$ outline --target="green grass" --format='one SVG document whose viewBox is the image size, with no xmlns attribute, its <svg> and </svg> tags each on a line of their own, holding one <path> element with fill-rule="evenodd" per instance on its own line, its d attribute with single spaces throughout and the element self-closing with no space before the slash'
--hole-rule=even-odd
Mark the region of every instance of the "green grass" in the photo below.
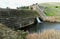
<svg viewBox="0 0 60 39">
<path fill-rule="evenodd" d="M 20 10 L 22 14 L 23 15 L 27 17 L 29 17 L 32 16 L 30 17 L 39 16 L 39 15 L 36 11 L 32 10 L 30 10 L 26 9 L 28 10 L 22 9 L 24 10 Z"/>
<path fill-rule="evenodd" d="M 25 38 L 27 34 L 28 33 L 20 30 L 15 31 L 5 25 L 0 23 L 0 39 L 25 39 Z"/>
<path fill-rule="evenodd" d="M 24 18 L 31 17 L 31 18 L 35 17 L 39 15 L 36 11 L 25 9 L 17 10 L 19 9 L 8 9 L 10 10 L 5 9 L 4 11 L 4 9 L 0 11 L 0 17 L 19 17 Z"/>
<path fill-rule="evenodd" d="M 44 12 L 46 12 L 44 13 L 48 16 L 60 16 L 60 3 L 44 3 L 40 5 L 46 7 Z"/>
</svg>

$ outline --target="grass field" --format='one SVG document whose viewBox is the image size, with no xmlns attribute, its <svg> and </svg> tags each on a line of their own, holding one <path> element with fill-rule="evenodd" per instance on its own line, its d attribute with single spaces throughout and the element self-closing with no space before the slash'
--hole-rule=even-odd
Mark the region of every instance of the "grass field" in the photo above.
<svg viewBox="0 0 60 39">
<path fill-rule="evenodd" d="M 60 16 L 60 3 L 43 3 L 39 5 L 46 7 L 44 12 L 46 12 L 44 13 L 48 16 Z"/>
<path fill-rule="evenodd" d="M 0 13 L 0 17 L 16 17 L 25 18 L 30 17 L 34 17 L 38 16 L 38 13 L 36 11 L 25 9 L 20 10 L 14 9 L 1 9 Z"/>
</svg>

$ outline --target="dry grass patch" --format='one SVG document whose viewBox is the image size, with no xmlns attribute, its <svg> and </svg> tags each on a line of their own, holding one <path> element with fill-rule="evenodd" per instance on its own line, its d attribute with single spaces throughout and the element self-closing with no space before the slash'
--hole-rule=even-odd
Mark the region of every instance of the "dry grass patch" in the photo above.
<svg viewBox="0 0 60 39">
<path fill-rule="evenodd" d="M 58 31 L 51 29 L 53 30 L 45 30 L 41 33 L 37 34 L 38 33 L 29 34 L 25 37 L 28 39 L 60 39 L 60 31 Z"/>
</svg>

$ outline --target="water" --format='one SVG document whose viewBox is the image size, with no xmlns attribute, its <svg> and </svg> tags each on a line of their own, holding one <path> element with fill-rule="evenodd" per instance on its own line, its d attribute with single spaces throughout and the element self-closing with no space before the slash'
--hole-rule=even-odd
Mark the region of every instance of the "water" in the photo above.
<svg viewBox="0 0 60 39">
<path fill-rule="evenodd" d="M 41 23 L 40 19 L 37 17 L 36 19 L 38 23 Z"/>
<path fill-rule="evenodd" d="M 30 25 L 31 26 L 27 27 L 23 28 L 31 33 L 35 33 L 33 32 L 38 33 L 44 31 L 44 30 L 53 29 L 60 31 L 60 23 L 55 23 L 43 22 L 43 23 Z"/>
</svg>

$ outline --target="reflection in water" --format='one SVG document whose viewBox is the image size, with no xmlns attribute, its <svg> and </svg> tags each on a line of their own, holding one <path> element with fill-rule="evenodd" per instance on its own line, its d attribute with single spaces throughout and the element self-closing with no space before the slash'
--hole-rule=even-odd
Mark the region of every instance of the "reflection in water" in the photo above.
<svg viewBox="0 0 60 39">
<path fill-rule="evenodd" d="M 59 30 L 60 30 L 60 23 L 53 23 L 43 22 L 45 23 L 35 24 L 37 25 L 33 24 L 35 25 L 29 25 L 31 26 L 24 28 L 27 30 L 31 33 L 35 33 L 34 32 L 38 33 L 43 31 L 44 30 L 52 29 Z"/>
</svg>

